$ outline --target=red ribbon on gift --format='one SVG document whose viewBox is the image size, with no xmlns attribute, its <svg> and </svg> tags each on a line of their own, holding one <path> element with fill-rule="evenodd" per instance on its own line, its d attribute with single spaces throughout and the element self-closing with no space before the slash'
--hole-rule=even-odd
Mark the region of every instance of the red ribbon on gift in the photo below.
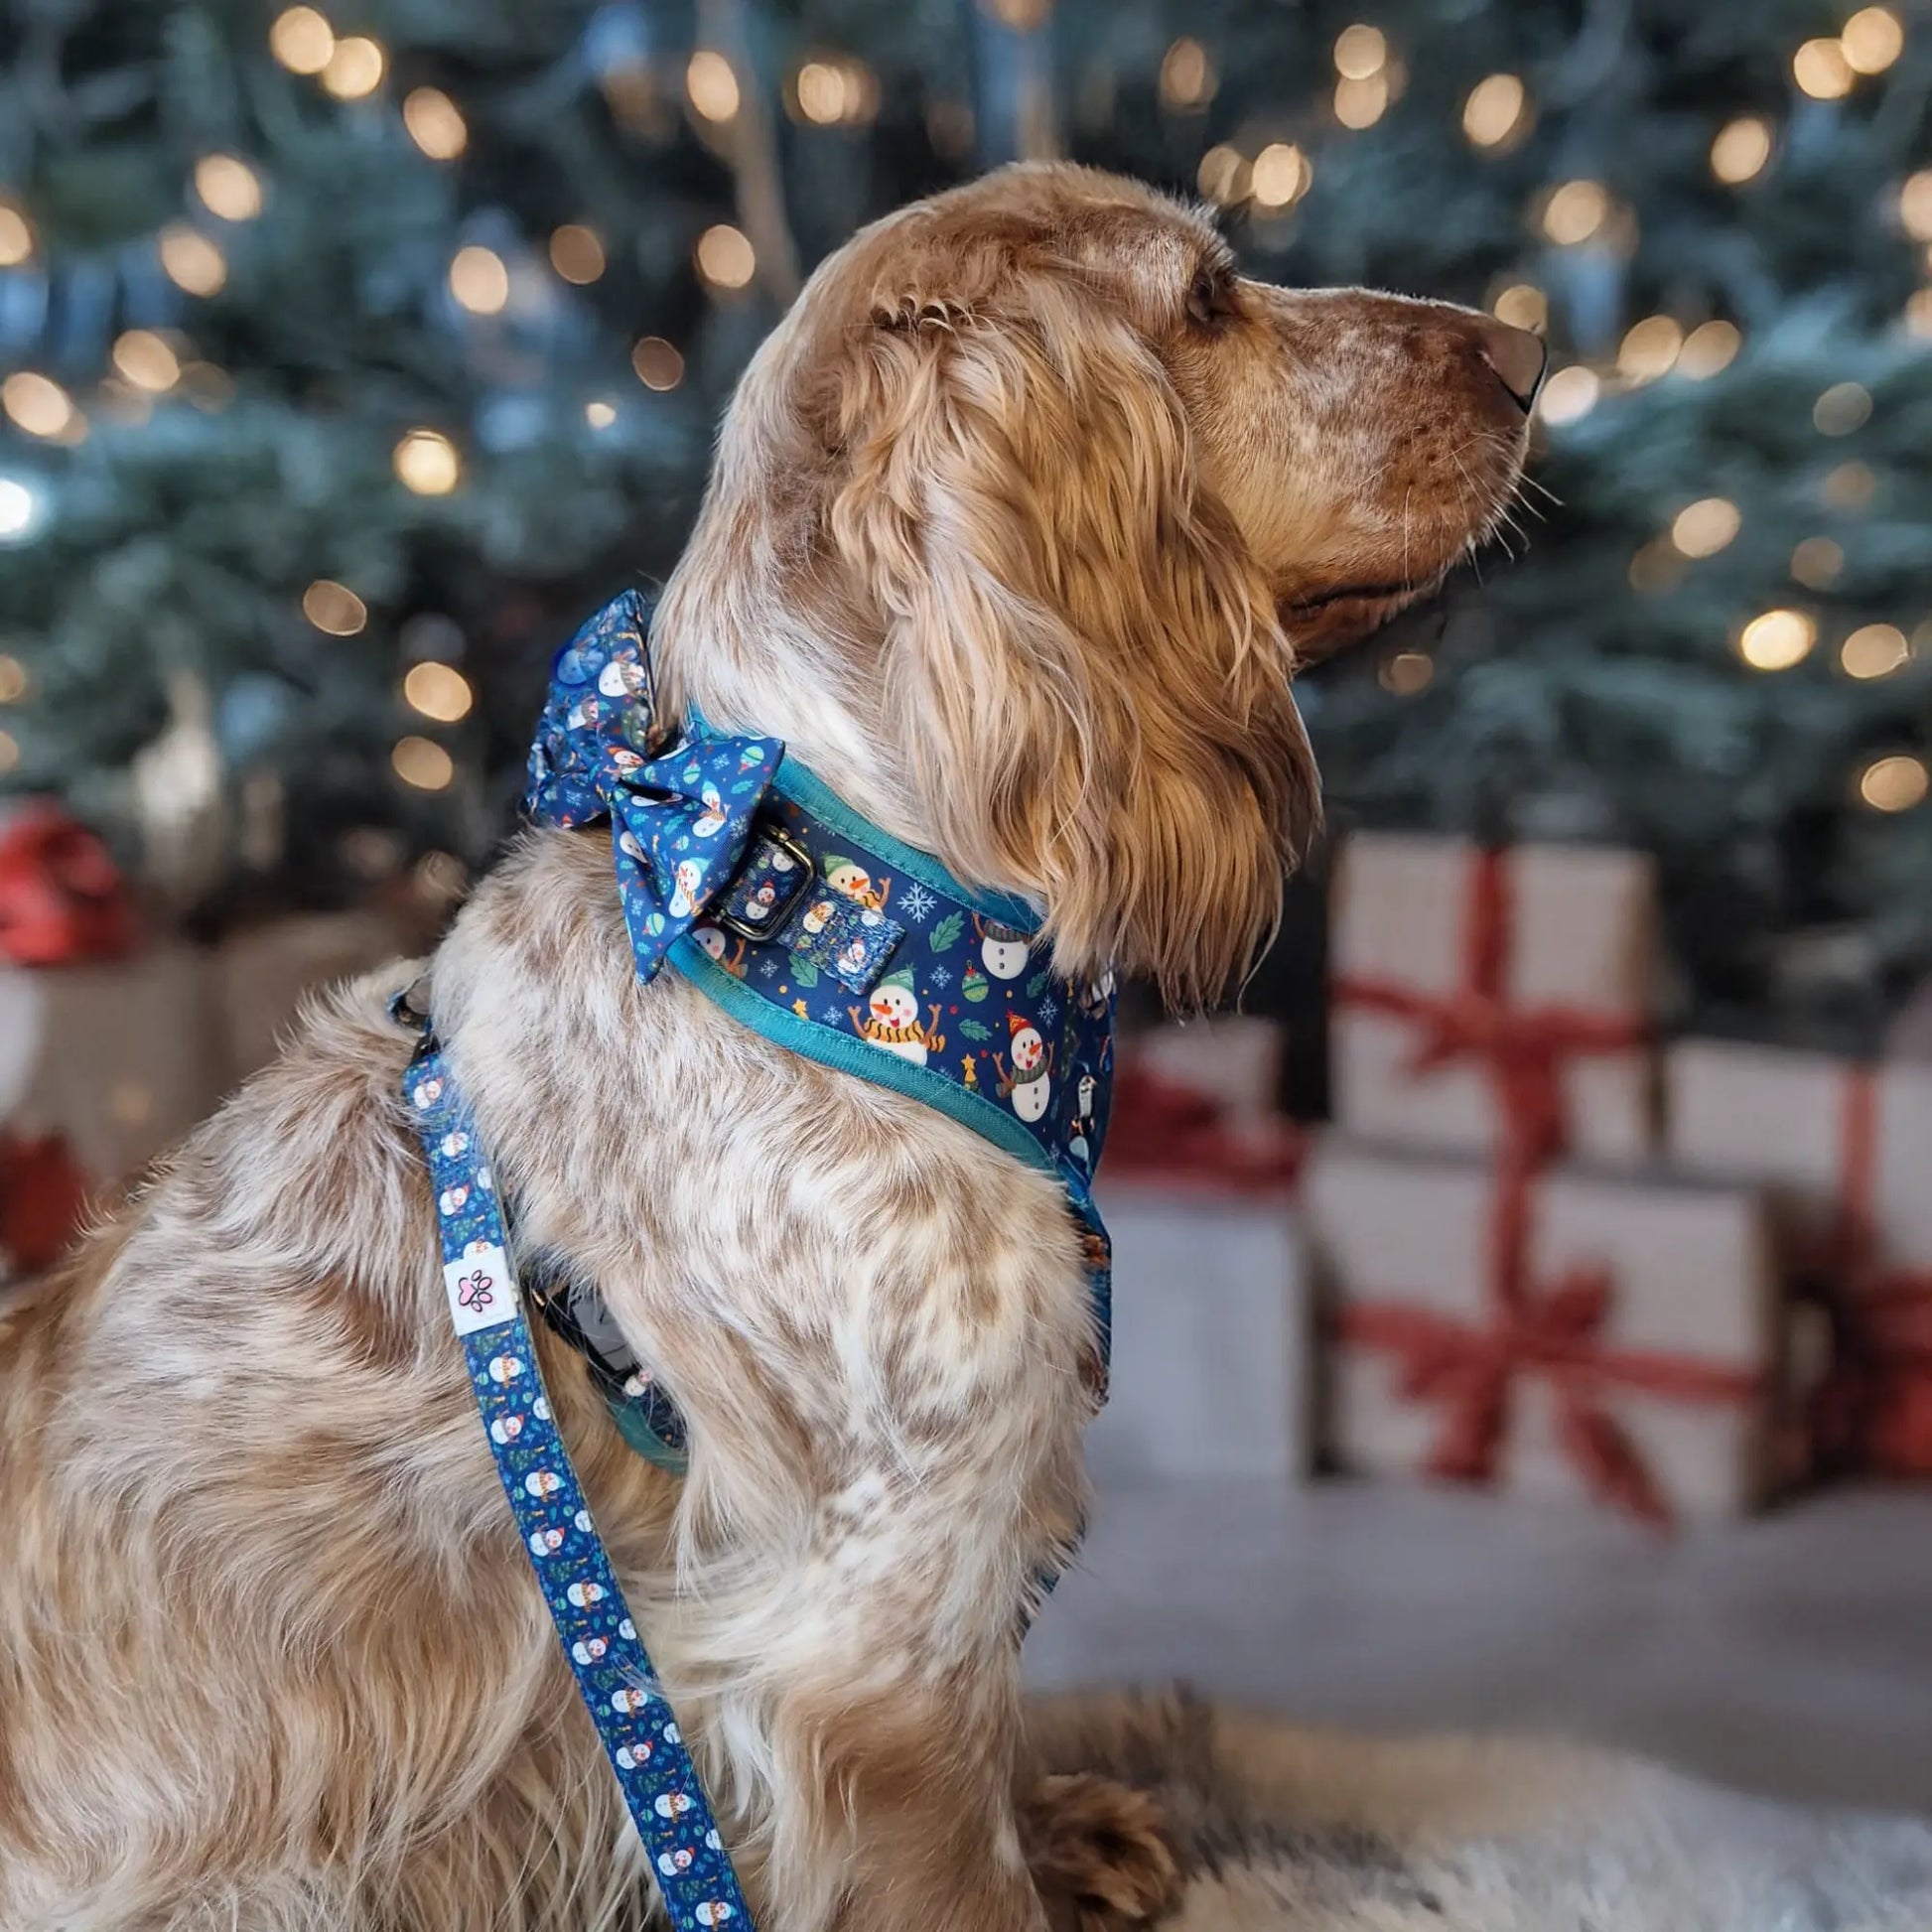
<svg viewBox="0 0 1932 1932">
<path fill-rule="evenodd" d="M 1669 1502 L 1631 1438 L 1603 1401 L 1612 1392 L 1640 1393 L 1690 1403 L 1747 1404 L 1758 1398 L 1762 1385 L 1758 1374 L 1661 1351 L 1608 1347 L 1603 1340 L 1615 1304 L 1610 1271 L 1595 1264 L 1569 1269 L 1546 1288 L 1534 1283 L 1528 1263 L 1534 1172 L 1506 1157 L 1498 1169 L 1489 1234 L 1491 1310 L 1487 1320 L 1469 1320 L 1405 1304 L 1355 1301 L 1341 1309 L 1335 1325 L 1342 1340 L 1396 1356 L 1404 1399 L 1442 1405 L 1444 1426 L 1426 1464 L 1429 1474 L 1464 1482 L 1491 1483 L 1508 1433 L 1510 1395 L 1519 1376 L 1540 1375 L 1556 1392 L 1563 1447 L 1598 1497 L 1640 1519 L 1665 1528 L 1673 1522 Z"/>
<path fill-rule="evenodd" d="M 0 1129 L 0 1251 L 12 1276 L 32 1278 L 52 1265 L 65 1251 L 83 1221 L 88 1197 L 86 1178 L 64 1140 L 57 1136 L 22 1138 Z"/>
<path fill-rule="evenodd" d="M 1558 1003 L 1519 1006 L 1509 997 L 1508 968 L 1514 945 L 1514 892 L 1506 852 L 1482 848 L 1470 867 L 1464 902 L 1460 985 L 1449 995 L 1434 995 L 1392 978 L 1343 974 L 1333 987 L 1335 1002 L 1412 1021 L 1419 1033 L 1409 1071 L 1420 1076 L 1462 1058 L 1482 1060 L 1495 1093 L 1505 1149 L 1527 1169 L 1562 1152 L 1568 1140 L 1561 1072 L 1568 1058 L 1628 1050 L 1642 1043 L 1646 1031 L 1639 1019 Z"/>
<path fill-rule="evenodd" d="M 1215 1096 L 1161 1075 L 1131 1060 L 1118 1071 L 1107 1134 L 1106 1165 L 1109 1175 L 1154 1179 L 1186 1187 L 1242 1194 L 1293 1190 L 1308 1149 L 1305 1134 L 1291 1121 L 1274 1117 L 1250 1121 L 1233 1119 Z"/>
<path fill-rule="evenodd" d="M 43 802 L 24 806 L 0 833 L 0 956 L 22 965 L 47 966 L 120 957 L 136 948 L 140 934 L 133 903 L 122 876 L 99 838 L 57 806 Z"/>
</svg>

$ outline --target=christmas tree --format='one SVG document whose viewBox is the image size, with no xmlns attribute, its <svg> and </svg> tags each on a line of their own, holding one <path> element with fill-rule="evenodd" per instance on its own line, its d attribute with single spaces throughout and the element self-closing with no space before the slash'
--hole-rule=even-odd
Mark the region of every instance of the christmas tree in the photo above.
<svg viewBox="0 0 1932 1932">
<path fill-rule="evenodd" d="M 736 373 L 806 268 L 869 215 L 1015 154 L 1065 153 L 1217 202 L 1252 271 L 1275 280 L 1371 283 L 1482 304 L 1551 335 L 1537 517 L 1441 605 L 1303 686 L 1337 821 L 1631 839 L 1659 854 L 1675 950 L 1693 1004 L 1867 1022 L 1932 962 L 1932 807 L 1925 806 L 1932 521 L 1916 512 L 1932 476 L 1932 22 L 1889 10 L 1459 0 L 1286 7 L 1271 0 L 972 0 L 496 4 L 388 0 L 295 6 L 76 3 L 0 21 L 0 758 L 14 786 L 57 790 L 115 833 L 181 904 L 217 901 L 250 881 L 284 897 L 332 897 L 418 861 L 441 879 L 485 857 L 505 822 L 547 652 L 584 611 L 670 566 L 702 489 L 712 426 Z"/>
</svg>

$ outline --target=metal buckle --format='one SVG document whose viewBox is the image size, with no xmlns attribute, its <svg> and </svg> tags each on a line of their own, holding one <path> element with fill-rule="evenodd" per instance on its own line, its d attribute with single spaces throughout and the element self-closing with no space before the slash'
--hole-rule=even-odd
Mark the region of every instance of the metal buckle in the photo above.
<svg viewBox="0 0 1932 1932">
<path fill-rule="evenodd" d="M 796 877 L 790 888 L 765 918 L 752 922 L 726 909 L 737 881 L 715 901 L 709 915 L 716 925 L 733 935 L 756 941 L 772 939 L 801 897 L 809 890 L 813 879 L 809 853 L 799 841 L 775 825 L 761 822 L 754 826 L 751 843 L 751 861 L 756 864 L 760 842 L 775 847 L 793 859 Z"/>
</svg>

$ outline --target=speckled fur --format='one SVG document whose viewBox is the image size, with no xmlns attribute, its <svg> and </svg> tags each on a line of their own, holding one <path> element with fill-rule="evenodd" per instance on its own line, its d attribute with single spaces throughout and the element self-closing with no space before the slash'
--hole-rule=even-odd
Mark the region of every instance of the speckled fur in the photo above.
<svg viewBox="0 0 1932 1932">
<path fill-rule="evenodd" d="M 1060 168 L 1012 172 L 878 225 L 830 259 L 760 352 L 734 402 L 700 528 L 664 599 L 655 639 L 670 700 L 781 737 L 880 822 L 981 883 L 1035 897 L 1068 972 L 1115 964 L 1197 998 L 1236 977 L 1277 914 L 1282 871 L 1316 815 L 1312 770 L 1288 691 L 1297 601 L 1383 571 L 1381 447 L 1496 446 L 1480 490 L 1442 474 L 1420 584 L 1497 513 L 1522 450 L 1458 313 L 1330 297 L 1354 323 L 1298 345 L 1290 297 L 1222 276 L 1227 314 L 1190 324 L 1186 291 L 1221 245 L 1195 216 L 1129 184 Z M 382 1017 L 405 964 L 325 1001 L 262 1074 L 101 1228 L 36 1304 L 0 1326 L 0 1924 L 19 1932 L 626 1927 L 643 1913 L 640 1861 L 503 1510 L 447 1326 L 427 1184 L 396 1095 L 410 1040 Z M 1090 1318 L 1074 1234 L 1055 1185 L 924 1106 L 782 1053 L 670 977 L 635 983 L 602 833 L 526 835 L 466 907 L 432 965 L 436 1016 L 526 1241 L 586 1267 L 690 1420 L 693 1471 L 681 1487 L 628 1456 L 568 1357 L 545 1370 L 600 1524 L 697 1749 L 767 1932 L 1039 1932 L 1046 1922 L 1022 1843 L 1067 1852 L 1021 1757 L 1018 1641 L 1035 1577 L 1072 1537 L 1086 1502 L 1079 1448 Z M 1135 1799 L 1097 1924 L 1155 1908 L 1166 1868 Z M 1320 439 L 1351 390 L 1363 416 L 1412 408 L 1414 437 Z M 1085 1784 L 1077 1809 L 1105 1837 L 1106 1795 Z M 1271 416 L 1270 386 L 1311 400 Z"/>
</svg>

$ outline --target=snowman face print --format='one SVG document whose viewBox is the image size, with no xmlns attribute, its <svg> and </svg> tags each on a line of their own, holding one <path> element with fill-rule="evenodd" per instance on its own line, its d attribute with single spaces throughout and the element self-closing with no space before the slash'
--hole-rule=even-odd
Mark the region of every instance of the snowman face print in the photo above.
<svg viewBox="0 0 1932 1932">
<path fill-rule="evenodd" d="M 704 878 L 704 868 L 697 860 L 688 859 L 679 862 L 674 873 L 674 890 L 669 908 L 672 917 L 687 917 L 695 908 Z"/>
<path fill-rule="evenodd" d="M 599 672 L 597 683 L 599 692 L 606 697 L 627 699 L 641 698 L 648 691 L 648 676 L 641 662 L 627 656 L 612 659 Z"/>
<path fill-rule="evenodd" d="M 901 985 L 882 985 L 874 991 L 869 1001 L 869 1011 L 874 1020 L 887 1027 L 898 1029 L 910 1028 L 917 1020 L 917 1006 L 913 995 Z M 861 948 L 859 964 L 864 964 L 863 948 Z"/>
<path fill-rule="evenodd" d="M 1016 1069 L 1030 1072 L 1038 1067 L 1043 1057 L 1044 1049 L 1041 1037 L 1035 1030 L 1030 1028 L 1021 1031 L 1014 1036 L 1011 1048 L 1013 1061 Z"/>
<path fill-rule="evenodd" d="M 1026 970 L 1029 954 L 1029 942 L 1023 933 L 997 922 L 984 919 L 975 914 L 975 923 L 982 939 L 982 959 L 988 973 L 998 980 L 1018 979 Z"/>
<path fill-rule="evenodd" d="M 715 785 L 708 782 L 702 788 L 701 795 L 705 810 L 692 824 L 693 835 L 702 838 L 714 837 L 726 824 L 726 815 L 722 800 Z"/>
</svg>

